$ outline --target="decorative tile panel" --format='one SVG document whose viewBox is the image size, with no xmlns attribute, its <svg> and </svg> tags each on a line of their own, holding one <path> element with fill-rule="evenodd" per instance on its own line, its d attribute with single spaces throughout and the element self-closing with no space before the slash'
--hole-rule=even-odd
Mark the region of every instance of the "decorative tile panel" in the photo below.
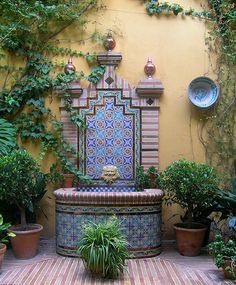
<svg viewBox="0 0 236 285">
<path fill-rule="evenodd" d="M 74 206 L 73 204 L 61 205 L 58 204 L 56 208 L 57 218 L 57 252 L 64 255 L 77 256 L 76 252 L 78 240 L 82 238 L 83 234 L 83 225 L 90 223 L 99 223 L 107 221 L 109 217 L 115 214 L 118 218 L 121 224 L 121 229 L 123 234 L 129 242 L 129 250 L 133 253 L 135 257 L 140 257 L 153 256 L 159 254 L 161 250 L 161 205 L 141 207 L 142 206 L 112 207 L 95 206 L 91 207 L 86 206 Z"/>
<path fill-rule="evenodd" d="M 85 120 L 87 128 L 84 133 L 80 133 L 80 156 L 85 160 L 80 162 L 80 167 L 86 175 L 88 175 L 93 179 L 99 181 L 101 178 L 102 170 L 105 165 L 113 165 L 117 167 L 120 175 L 119 180 L 134 181 L 135 171 L 139 164 L 140 148 L 140 114 L 139 109 L 131 108 L 130 105 L 130 100 L 121 98 L 121 91 L 99 91 L 96 99 L 89 99 L 89 106 L 86 110 L 82 109 L 80 110 L 80 114 L 85 117 Z"/>
<path fill-rule="evenodd" d="M 59 189 L 54 192 L 56 199 L 56 223 L 57 253 L 67 256 L 77 256 L 76 252 L 78 240 L 82 238 L 83 234 L 82 229 L 84 224 L 91 222 L 96 223 L 104 222 L 113 215 L 117 216 L 121 224 L 122 232 L 126 237 L 129 243 L 129 249 L 134 255 L 134 257 L 143 257 L 154 256 L 160 253 L 161 249 L 161 202 L 164 193 L 159 189 L 152 190 L 148 189 L 141 192 L 130 192 L 132 187 L 127 186 L 124 192 L 118 192 L 111 190 L 114 186 L 103 187 L 105 191 L 101 191 L 102 186 L 93 186 L 91 193 L 84 189 L 80 192 L 72 188 L 66 190 L 63 188 Z M 119 190 L 123 190 L 124 186 L 118 186 Z"/>
</svg>

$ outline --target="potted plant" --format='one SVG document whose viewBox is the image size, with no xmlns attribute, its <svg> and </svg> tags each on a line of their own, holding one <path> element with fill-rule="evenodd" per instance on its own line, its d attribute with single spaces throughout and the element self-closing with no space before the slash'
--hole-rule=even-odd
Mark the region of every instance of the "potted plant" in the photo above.
<svg viewBox="0 0 236 285">
<path fill-rule="evenodd" d="M 73 187 L 73 182 L 75 175 L 72 173 L 63 173 L 63 188 L 69 188 Z"/>
<path fill-rule="evenodd" d="M 195 209 L 199 208 L 203 209 L 212 205 L 217 194 L 217 188 L 219 181 L 218 177 L 214 169 L 206 164 L 202 163 L 197 163 L 193 161 L 179 160 L 180 161 L 175 161 L 167 167 L 165 171 L 160 175 L 159 182 L 162 189 L 165 190 L 165 199 L 168 204 L 178 203 L 185 211 L 186 222 L 182 223 L 176 223 L 174 226 L 178 247 L 181 255 L 194 256 L 199 254 L 206 230 L 206 226 L 200 223 L 194 222 L 194 213 Z"/>
<path fill-rule="evenodd" d="M 9 237 L 13 237 L 15 236 L 14 233 L 10 232 L 6 232 L 7 230 L 11 225 L 9 223 L 5 223 L 3 222 L 3 218 L 1 214 L 0 215 L 0 271 L 1 269 L 3 260 L 5 252 L 6 252 L 7 246 L 6 248 L 6 243 L 8 243 L 9 239 Z"/>
<path fill-rule="evenodd" d="M 147 171 L 147 174 L 149 178 L 149 188 L 152 188 L 150 189 L 154 188 L 154 189 L 158 187 L 157 182 L 157 178 L 159 174 L 157 168 L 156 170 L 155 166 L 150 166 Z"/>
<path fill-rule="evenodd" d="M 36 224 L 27 224 L 26 219 L 26 209 L 32 212 L 34 211 L 35 202 L 42 198 L 45 192 L 46 182 L 45 175 L 41 173 L 38 165 L 35 159 L 24 149 L 19 149 L 12 152 L 8 155 L 2 156 L 0 158 L 0 199 L 3 201 L 8 201 L 8 203 L 17 205 L 20 215 L 20 224 L 11 227 L 10 229 L 16 236 L 11 239 L 14 254 L 18 258 L 30 258 L 36 255 L 37 251 L 37 246 L 42 229 L 43 229 L 42 225 Z"/>
<path fill-rule="evenodd" d="M 147 171 L 147 172 L 144 171 L 144 167 L 143 166 L 139 166 L 137 169 L 136 182 L 136 187 L 138 191 L 143 191 L 144 189 L 157 188 L 157 181 L 158 173 L 157 169 L 153 166 L 150 166 Z"/>
<path fill-rule="evenodd" d="M 92 184 L 92 181 L 90 177 L 86 175 L 83 175 L 77 168 L 77 167 L 70 162 L 68 161 L 64 161 L 64 159 L 62 159 L 64 164 L 63 165 L 62 170 L 63 168 L 63 180 L 62 187 L 65 188 L 70 188 L 74 186 L 78 186 L 78 184 Z"/>
<path fill-rule="evenodd" d="M 222 268 L 225 276 L 226 278 L 235 279 L 236 279 L 236 244 L 235 240 L 231 239 L 230 238 L 227 242 L 223 240 L 221 235 L 216 235 L 215 241 L 211 242 L 208 247 L 209 251 L 209 253 L 213 256 L 215 263 L 218 268 Z"/>
<path fill-rule="evenodd" d="M 78 246 L 78 254 L 82 257 L 86 267 L 92 274 L 98 275 L 102 277 L 109 278 L 116 278 L 119 274 L 124 272 L 125 266 L 125 259 L 131 257 L 131 256 L 127 248 L 128 244 L 124 236 L 122 235 L 119 222 L 116 217 L 111 217 L 109 220 L 103 223 L 96 224 L 90 223 L 84 226 L 84 234 L 83 238 L 79 241 Z"/>
</svg>

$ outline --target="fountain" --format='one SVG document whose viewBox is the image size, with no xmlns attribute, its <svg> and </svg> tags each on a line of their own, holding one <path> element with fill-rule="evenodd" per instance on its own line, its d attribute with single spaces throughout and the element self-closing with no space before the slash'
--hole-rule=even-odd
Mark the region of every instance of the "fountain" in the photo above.
<svg viewBox="0 0 236 285">
<path fill-rule="evenodd" d="M 64 107 L 63 93 L 57 92 L 61 98 L 61 120 L 64 125 L 63 133 L 68 142 L 73 143 L 81 159 L 77 161 L 71 159 L 83 173 L 91 177 L 95 184 L 90 185 L 83 185 L 73 188 L 60 188 L 54 192 L 56 199 L 56 243 L 57 253 L 66 256 L 76 256 L 77 243 L 82 235 L 82 225 L 90 222 L 98 223 L 107 219 L 112 215 L 116 215 L 120 220 L 123 233 L 127 238 L 130 244 L 129 250 L 134 254 L 134 258 L 155 256 L 161 252 L 161 204 L 163 193 L 160 189 L 148 189 L 138 192 L 135 188 L 135 180 L 137 167 L 142 164 L 145 169 L 152 165 L 158 168 L 159 162 L 159 147 L 158 136 L 159 124 L 159 96 L 164 91 L 160 80 L 152 78 L 155 68 L 150 58 L 145 68 L 147 78 L 139 82 L 136 89 L 132 89 L 127 81 L 118 77 L 114 68 L 119 64 L 122 58 L 120 53 L 114 52 L 110 49 L 105 52 L 99 53 L 97 57 L 98 63 L 105 65 L 106 69 L 101 81 L 97 84 L 90 84 L 87 89 L 82 89 L 78 82 L 71 84 L 70 91 L 72 95 L 72 105 L 85 120 L 86 130 L 79 130 L 70 122 L 69 117 Z"/>
</svg>

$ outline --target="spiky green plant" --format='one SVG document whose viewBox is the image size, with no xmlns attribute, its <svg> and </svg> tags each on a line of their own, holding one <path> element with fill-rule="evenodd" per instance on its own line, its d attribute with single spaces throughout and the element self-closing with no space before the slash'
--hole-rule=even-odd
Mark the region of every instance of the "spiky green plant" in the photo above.
<svg viewBox="0 0 236 285">
<path fill-rule="evenodd" d="M 109 220 L 103 223 L 96 224 L 92 223 L 86 224 L 84 228 L 84 235 L 78 244 L 78 254 L 83 258 L 86 267 L 91 273 L 100 275 L 105 278 L 116 278 L 119 274 L 124 272 L 125 266 L 125 259 L 131 257 L 131 255 L 127 249 L 128 243 L 125 237 L 121 234 L 120 223 L 116 217 L 111 217 Z"/>
</svg>

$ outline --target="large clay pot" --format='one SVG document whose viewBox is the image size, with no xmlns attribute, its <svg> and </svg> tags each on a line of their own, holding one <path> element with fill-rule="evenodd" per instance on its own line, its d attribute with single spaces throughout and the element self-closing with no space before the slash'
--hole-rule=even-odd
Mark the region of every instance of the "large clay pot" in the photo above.
<svg viewBox="0 0 236 285">
<path fill-rule="evenodd" d="M 200 252 L 204 238 L 206 230 L 206 226 L 202 224 L 198 223 L 193 223 L 189 224 L 185 223 L 179 223 L 174 225 L 174 228 L 178 247 L 179 251 L 180 254 L 186 256 L 197 256 Z"/>
<path fill-rule="evenodd" d="M 37 254 L 38 244 L 40 236 L 40 234 L 43 228 L 43 226 L 39 224 L 27 224 L 27 228 L 23 230 L 21 225 L 11 226 L 8 230 L 12 232 L 17 236 L 10 238 L 13 250 L 13 252 L 16 258 L 23 259 L 28 259 L 33 257 Z"/>
<path fill-rule="evenodd" d="M 1 269 L 4 256 L 5 253 L 7 248 L 5 244 L 1 243 L 0 244 L 0 271 Z"/>
</svg>

